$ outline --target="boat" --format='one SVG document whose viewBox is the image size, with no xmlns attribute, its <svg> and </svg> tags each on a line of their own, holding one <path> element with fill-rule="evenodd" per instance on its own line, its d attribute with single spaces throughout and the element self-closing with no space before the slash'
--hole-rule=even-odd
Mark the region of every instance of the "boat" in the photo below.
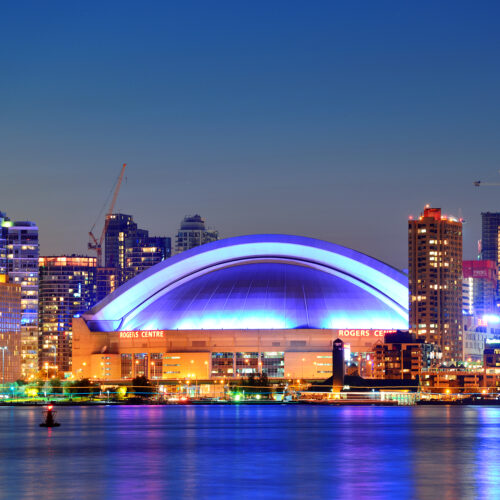
<svg viewBox="0 0 500 500">
<path fill-rule="evenodd" d="M 45 421 L 38 425 L 41 427 L 45 427 L 50 428 L 55 427 L 59 427 L 61 424 L 55 421 L 54 418 L 56 412 L 52 410 L 54 409 L 52 404 L 47 407 L 45 418 Z"/>
</svg>

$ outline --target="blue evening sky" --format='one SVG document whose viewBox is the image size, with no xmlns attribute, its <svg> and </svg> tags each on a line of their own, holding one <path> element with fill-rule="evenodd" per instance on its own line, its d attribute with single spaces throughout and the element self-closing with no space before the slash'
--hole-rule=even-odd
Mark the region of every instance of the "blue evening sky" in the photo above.
<svg viewBox="0 0 500 500">
<path fill-rule="evenodd" d="M 41 228 L 41 254 L 86 252 L 87 235 L 124 161 L 129 165 L 116 210 L 133 215 L 139 224 L 156 235 L 173 235 L 185 214 L 201 213 L 224 237 L 252 233 L 278 232 L 312 236 L 352 247 L 399 267 L 407 267 L 407 215 L 417 215 L 426 202 L 465 218 L 465 258 L 473 258 L 480 233 L 480 211 L 500 211 L 500 187 L 473 189 L 473 180 L 500 182 L 500 29 L 500 2 L 302 1 L 252 1 L 117 2 L 17 1 L 0 4 L 0 208 L 13 219 L 34 219 Z"/>
</svg>

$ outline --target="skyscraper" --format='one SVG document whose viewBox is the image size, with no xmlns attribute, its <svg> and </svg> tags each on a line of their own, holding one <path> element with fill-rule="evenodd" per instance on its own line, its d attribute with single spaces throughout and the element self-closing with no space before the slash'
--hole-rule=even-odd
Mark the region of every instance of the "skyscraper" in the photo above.
<svg viewBox="0 0 500 500">
<path fill-rule="evenodd" d="M 0 214 L 1 233 L 0 238 L 0 272 L 3 268 L 9 277 L 9 282 L 21 285 L 21 372 L 23 377 L 34 376 L 38 369 L 37 359 L 38 355 L 38 258 L 39 254 L 38 227 L 34 222 L 26 221 L 13 222 L 4 214 Z"/>
<path fill-rule="evenodd" d="M 96 257 L 71 255 L 67 256 L 40 257 L 39 316 L 40 343 L 39 348 L 40 355 L 39 360 L 40 369 L 46 371 L 46 375 L 66 372 L 70 372 L 72 368 L 71 358 L 72 348 L 72 318 L 88 310 L 96 301 Z"/>
<path fill-rule="evenodd" d="M 10 283 L 7 274 L 0 274 L 0 352 L 2 365 L 1 369 L 2 383 L 15 381 L 21 377 L 21 290 L 21 285 L 16 283 Z"/>
<path fill-rule="evenodd" d="M 497 269 L 496 262 L 489 260 L 482 260 L 478 261 L 463 261 L 463 281 L 464 295 L 467 301 L 467 309 L 465 308 L 465 313 L 471 315 L 481 318 L 486 315 L 494 314 L 496 310 L 496 300 L 495 302 L 497 279 Z"/>
<path fill-rule="evenodd" d="M 108 216 L 108 224 L 105 236 L 105 267 L 119 270 L 118 279 L 120 284 L 125 281 L 124 271 L 125 267 L 125 240 L 131 236 L 136 235 L 138 227 L 131 215 L 121 214 L 112 214 Z"/>
<path fill-rule="evenodd" d="M 205 225 L 205 220 L 199 215 L 197 214 L 193 216 L 186 216 L 181 223 L 180 228 L 176 236 L 175 251 L 176 254 L 203 244 L 218 240 L 219 238 L 218 231 L 207 229 Z"/>
<path fill-rule="evenodd" d="M 482 219 L 482 228 L 481 251 L 481 260 L 492 260 L 498 264 L 498 238 L 500 223 L 500 213 L 484 212 L 486 213 L 481 213 Z"/>
<path fill-rule="evenodd" d="M 442 214 L 440 208 L 431 208 L 427 206 L 421 216 L 416 220 L 410 219 L 408 224 L 410 324 L 411 332 L 419 336 L 425 336 L 427 342 L 440 345 L 444 361 L 457 361 L 462 359 L 463 346 L 462 313 L 462 221 Z"/>
<path fill-rule="evenodd" d="M 132 216 L 124 214 L 110 214 L 105 237 L 105 257 L 106 269 L 116 269 L 117 287 L 144 270 L 171 256 L 171 239 L 163 237 L 152 237 L 147 230 L 138 228 L 138 226 L 133 220 Z"/>
<path fill-rule="evenodd" d="M 500 265 L 499 244 L 500 234 L 499 230 L 500 226 L 500 213 L 485 212 L 481 214 L 482 218 L 482 228 L 481 251 L 481 260 L 490 260 L 495 262 L 497 270 L 497 278 L 500 275 Z M 496 298 L 500 297 L 500 287 L 497 279 L 496 288 Z"/>
<path fill-rule="evenodd" d="M 171 256 L 171 239 L 167 237 L 153 237 L 149 236 L 147 231 L 142 230 L 138 230 L 137 235 L 128 237 L 125 242 L 125 280 L 130 279 L 149 268 Z"/>
</svg>

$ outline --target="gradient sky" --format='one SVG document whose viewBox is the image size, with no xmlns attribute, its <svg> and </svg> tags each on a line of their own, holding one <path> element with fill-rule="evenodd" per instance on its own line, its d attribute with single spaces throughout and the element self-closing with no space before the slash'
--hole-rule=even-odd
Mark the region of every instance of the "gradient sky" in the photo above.
<svg viewBox="0 0 500 500">
<path fill-rule="evenodd" d="M 318 237 L 351 247 L 402 268 L 407 266 L 407 218 L 428 203 L 466 219 L 464 258 L 473 258 L 480 233 L 480 211 L 500 211 L 500 187 L 473 188 L 473 180 L 500 182 L 500 29 L 500 2 L 399 2 L 288 1 L 202 2 L 4 2 L 0 7 L 0 208 L 15 220 L 32 219 L 40 225 L 41 254 L 86 252 L 87 236 L 124 162 L 129 165 L 116 210 L 132 214 L 139 225 L 158 235 L 173 235 L 185 214 L 200 213 L 224 237 L 255 233 L 278 232 Z"/>
</svg>

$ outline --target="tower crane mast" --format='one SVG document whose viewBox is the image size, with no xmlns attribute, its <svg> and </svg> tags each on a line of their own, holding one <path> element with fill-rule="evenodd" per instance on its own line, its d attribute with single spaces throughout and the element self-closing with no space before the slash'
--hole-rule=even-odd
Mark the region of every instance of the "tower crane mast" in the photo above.
<svg viewBox="0 0 500 500">
<path fill-rule="evenodd" d="M 88 248 L 96 251 L 97 257 L 97 267 L 102 267 L 102 247 L 107 229 L 109 225 L 110 217 L 114 209 L 123 178 L 126 165 L 127 164 L 123 164 L 121 170 L 119 177 L 117 181 L 112 200 L 108 210 L 106 214 L 103 229 L 99 239 L 97 239 L 93 232 L 95 225 L 95 223 L 89 232 L 90 240 L 88 244 Z"/>
</svg>

